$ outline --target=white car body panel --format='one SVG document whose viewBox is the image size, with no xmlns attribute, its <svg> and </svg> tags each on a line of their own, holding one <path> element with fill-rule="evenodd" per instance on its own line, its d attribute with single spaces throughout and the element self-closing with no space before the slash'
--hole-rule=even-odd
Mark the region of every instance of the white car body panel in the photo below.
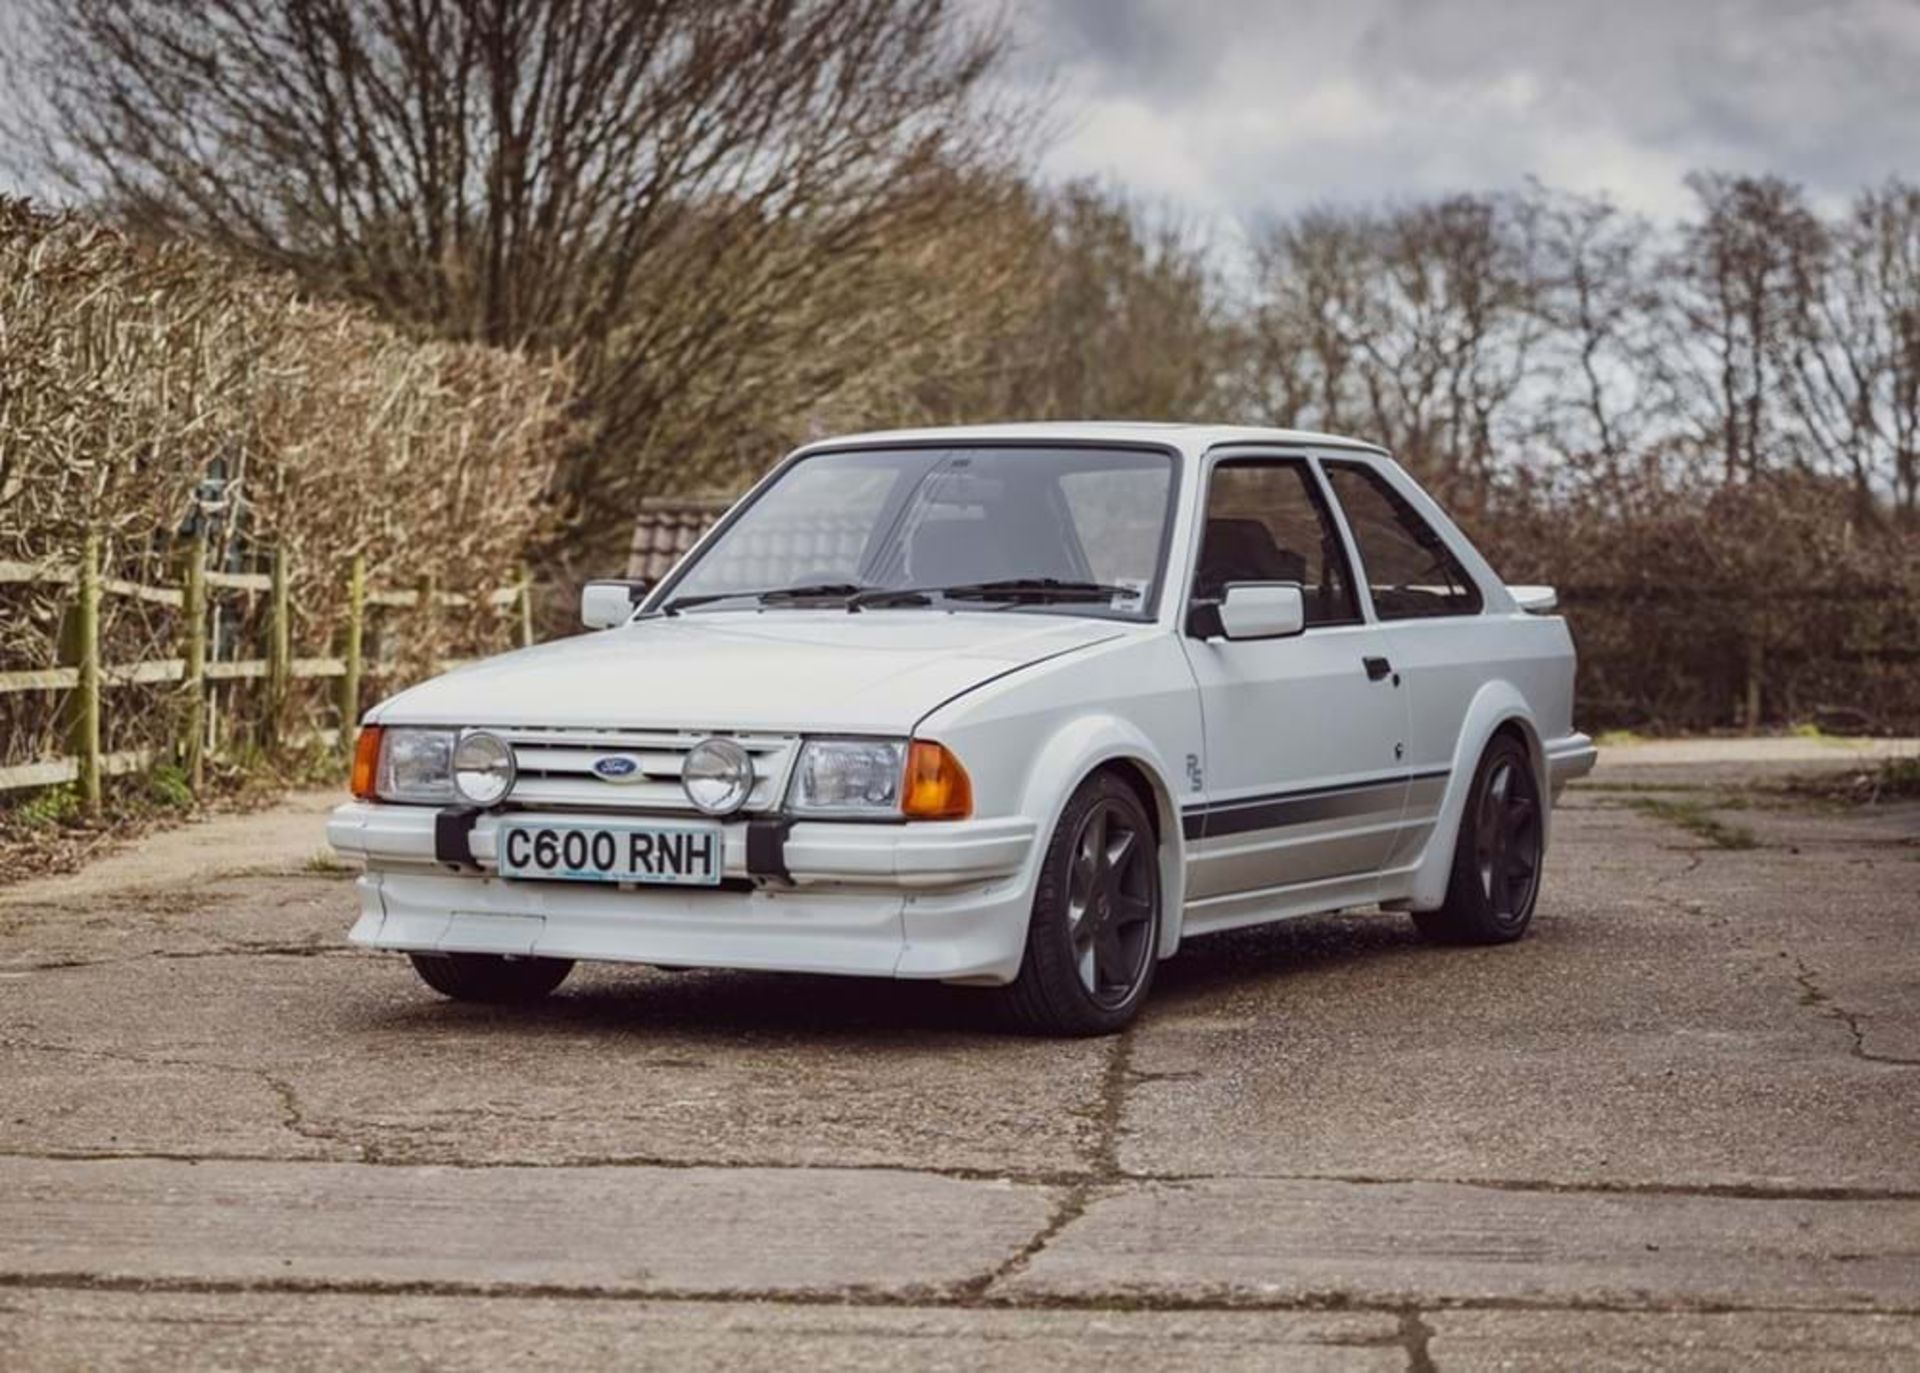
<svg viewBox="0 0 1920 1373">
<path fill-rule="evenodd" d="M 1190 915 L 1216 927 L 1261 906 L 1265 895 L 1289 886 L 1365 881 L 1380 871 L 1395 846 L 1404 811 L 1410 773 L 1400 754 L 1408 730 L 1406 695 L 1387 684 L 1366 682 L 1362 661 L 1387 652 L 1381 627 L 1363 623 L 1288 638 L 1243 642 L 1183 639 L 1204 711 L 1207 748 L 1203 785 L 1191 791 L 1187 814 L 1204 822 L 1204 835 L 1190 837 Z M 1277 719 L 1290 722 L 1285 731 L 1262 725 Z"/>
<path fill-rule="evenodd" d="M 1121 627 L 1104 620 L 896 610 L 860 616 L 768 612 L 652 619 L 508 653 L 451 671 L 399 694 L 368 712 L 368 723 L 607 728 L 629 722 L 643 728 L 822 733 L 906 733 L 929 707 L 1003 672 L 1116 635 Z"/>
<path fill-rule="evenodd" d="M 864 611 L 782 608 L 652 617 L 473 664 L 400 693 L 368 712 L 367 723 L 574 732 L 584 749 L 742 734 L 788 760 L 802 735 L 886 735 L 938 740 L 963 761 L 974 786 L 971 819 L 893 823 L 782 820 L 784 872 L 772 876 L 751 864 L 744 819 L 725 825 L 725 890 L 501 880 L 494 872 L 495 812 L 471 820 L 470 861 L 450 868 L 436 844 L 436 807 L 355 801 L 334 813 L 330 842 L 365 865 L 355 943 L 396 950 L 488 952 L 1001 983 L 1018 973 L 1035 884 L 1056 822 L 1079 783 L 1101 766 L 1124 765 L 1150 795 L 1162 843 L 1162 957 L 1189 935 L 1364 904 L 1430 910 L 1442 900 L 1460 816 L 1476 763 L 1497 729 L 1523 733 L 1546 796 L 1592 766 L 1593 746 L 1571 726 L 1574 652 L 1565 621 L 1544 612 L 1550 588 L 1509 589 L 1422 490 L 1376 448 L 1323 435 L 1205 425 L 1002 425 L 855 436 L 799 449 L 742 500 L 749 503 L 793 461 L 840 448 L 1007 442 L 1156 445 L 1180 458 L 1164 582 L 1150 622 L 993 609 L 898 608 Z M 1480 614 L 1383 622 L 1363 603 L 1367 622 L 1263 641 L 1198 640 L 1184 628 L 1210 462 L 1227 454 L 1358 461 L 1380 473 L 1439 531 L 1483 593 Z M 570 775 L 536 793 L 560 815 L 631 805 L 631 796 Z M 755 791 L 753 819 L 777 813 L 785 774 Z M 1361 664 L 1374 656 L 1390 660 L 1393 680 L 1371 680 Z M 680 565 L 689 567 L 724 529 L 724 521 Z M 672 577 L 641 608 L 656 611 Z M 1335 514 L 1350 558 L 1352 533 Z"/>
<path fill-rule="evenodd" d="M 1124 761 L 1138 769 L 1151 785 L 1160 832 L 1169 839 L 1162 849 L 1161 882 L 1169 913 L 1183 909 L 1187 866 L 1180 836 L 1179 788 L 1187 757 L 1201 754 L 1203 742 L 1198 702 L 1176 639 L 1155 628 L 1008 676 L 947 704 L 923 723 L 922 732 L 945 743 L 967 762 L 979 794 L 1000 796 L 1013 812 L 1033 819 L 1036 835 L 1050 836 L 1074 789 L 1059 785 L 1062 777 L 1084 778 L 1103 765 Z M 1111 701 L 1088 700 L 1088 681 L 1129 682 L 1125 696 Z M 1044 844 L 1034 844 L 1021 875 L 1022 890 L 1030 892 L 1044 856 Z M 1179 921 L 1169 918 L 1162 929 L 1163 954 L 1178 946 Z"/>
</svg>

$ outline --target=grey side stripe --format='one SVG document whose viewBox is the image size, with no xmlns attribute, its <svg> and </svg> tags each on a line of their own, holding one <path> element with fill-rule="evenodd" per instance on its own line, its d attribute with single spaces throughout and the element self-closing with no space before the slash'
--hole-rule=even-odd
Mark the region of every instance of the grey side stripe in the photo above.
<svg viewBox="0 0 1920 1373">
<path fill-rule="evenodd" d="M 1405 774 L 1331 786 L 1300 789 L 1186 808 L 1182 812 L 1183 834 L 1188 840 L 1305 824 L 1327 819 L 1364 814 L 1388 808 L 1397 802 L 1387 799 L 1407 786 L 1409 779 Z M 1415 782 L 1448 777 L 1451 769 L 1439 768 L 1413 773 Z"/>
</svg>

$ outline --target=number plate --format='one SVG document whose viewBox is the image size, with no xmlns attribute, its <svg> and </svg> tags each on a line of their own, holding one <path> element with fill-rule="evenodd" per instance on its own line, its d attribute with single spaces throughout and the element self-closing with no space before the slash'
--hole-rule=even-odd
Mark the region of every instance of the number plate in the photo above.
<svg viewBox="0 0 1920 1373">
<path fill-rule="evenodd" d="M 583 821 L 505 822 L 496 831 L 498 873 L 505 878 L 680 885 L 717 885 L 721 879 L 725 843 L 720 825 L 706 823 Z"/>
</svg>

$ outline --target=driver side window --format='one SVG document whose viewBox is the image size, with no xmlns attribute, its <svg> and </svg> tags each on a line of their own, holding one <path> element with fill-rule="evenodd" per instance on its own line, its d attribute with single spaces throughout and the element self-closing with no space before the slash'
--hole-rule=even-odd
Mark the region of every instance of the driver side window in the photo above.
<svg viewBox="0 0 1920 1373">
<path fill-rule="evenodd" d="M 1296 582 L 1302 587 L 1307 627 L 1359 622 L 1360 616 L 1344 553 L 1325 504 L 1304 462 L 1233 458 L 1215 465 L 1209 484 L 1201 553 L 1193 589 L 1196 599 L 1217 599 L 1231 581 Z"/>
</svg>

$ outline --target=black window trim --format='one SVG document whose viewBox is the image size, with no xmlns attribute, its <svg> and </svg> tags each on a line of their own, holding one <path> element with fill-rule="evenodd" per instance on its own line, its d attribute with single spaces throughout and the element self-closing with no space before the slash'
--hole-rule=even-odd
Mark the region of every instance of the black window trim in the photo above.
<svg viewBox="0 0 1920 1373">
<path fill-rule="evenodd" d="M 1317 456 L 1307 451 L 1279 451 L 1259 445 L 1225 444 L 1212 447 L 1201 456 L 1199 497 L 1195 509 L 1195 523 L 1185 581 L 1185 606 L 1190 609 L 1195 602 L 1200 558 L 1204 552 L 1207 512 L 1214 472 L 1222 466 L 1289 465 L 1304 469 L 1307 492 L 1324 520 L 1330 524 L 1345 565 L 1357 615 L 1353 618 L 1304 626 L 1302 634 L 1347 630 L 1371 624 L 1372 599 L 1356 576 L 1358 565 L 1343 515 L 1318 467 Z M 1181 632 L 1191 638 L 1184 609 L 1178 621 Z"/>
<path fill-rule="evenodd" d="M 1383 625 L 1416 624 L 1425 621 L 1454 620 L 1485 616 L 1488 602 L 1486 590 L 1452 542 L 1415 507 L 1379 463 L 1348 455 L 1337 456 L 1316 456 L 1316 463 L 1348 544 L 1353 564 L 1361 572 L 1357 585 L 1362 588 L 1366 609 L 1371 621 Z M 1442 611 L 1426 615 L 1383 616 L 1373 597 L 1371 579 L 1365 573 L 1364 555 L 1343 504 L 1328 472 L 1329 468 L 1348 468 L 1369 476 L 1383 484 L 1440 544 L 1474 595 L 1471 609 Z"/>
</svg>

